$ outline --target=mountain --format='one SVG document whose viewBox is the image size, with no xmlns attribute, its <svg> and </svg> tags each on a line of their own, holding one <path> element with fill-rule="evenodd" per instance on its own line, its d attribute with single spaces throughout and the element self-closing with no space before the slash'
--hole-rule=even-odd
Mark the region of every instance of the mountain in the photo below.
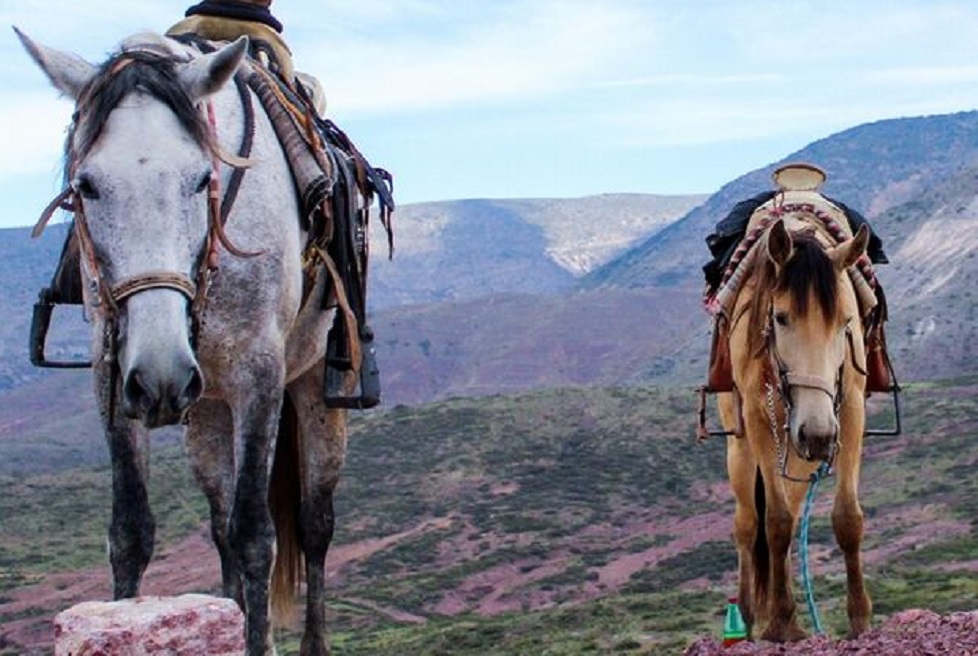
<svg viewBox="0 0 978 656">
<path fill-rule="evenodd" d="M 581 276 L 606 263 L 680 217 L 705 199 L 706 195 L 662 196 L 643 194 L 608 194 L 574 199 L 467 200 L 417 204 L 400 207 L 394 215 L 396 256 L 387 262 L 384 238 L 377 229 L 372 236 L 374 256 L 371 263 L 370 304 L 377 310 L 399 305 L 461 300 L 510 292 L 525 294 L 553 294 L 570 290 Z"/>
<path fill-rule="evenodd" d="M 709 257 L 703 238 L 737 201 L 770 187 L 770 173 L 780 162 L 741 176 L 702 203 L 702 197 L 662 197 L 622 194 L 563 200 L 474 200 L 406 206 L 395 213 L 396 255 L 387 262 L 382 238 L 375 234 L 370 296 L 386 402 L 393 404 L 554 386 L 645 382 L 698 385 L 706 368 L 711 321 L 700 309 L 701 264 Z M 827 193 L 866 213 L 883 239 L 892 264 L 876 268 L 890 300 L 889 342 L 899 377 L 919 380 L 964 374 L 977 369 L 973 297 L 978 247 L 978 183 L 974 162 L 978 154 L 978 111 L 959 114 L 884 121 L 854 128 L 816 142 L 781 161 L 812 160 L 829 171 Z M 23 231 L 0 231 L 1 265 L 11 285 L 0 368 L 0 390 L 39 376 L 24 359 L 28 309 L 36 288 L 46 280 L 61 242 L 53 229 L 39 244 L 31 244 Z M 61 349 L 68 353 L 79 348 L 77 338 Z M 84 325 L 68 335 L 83 335 Z"/>
<path fill-rule="evenodd" d="M 770 174 L 779 164 L 807 160 L 825 168 L 829 175 L 826 193 L 865 213 L 884 242 L 891 264 L 876 269 L 890 300 L 889 344 L 899 379 L 919 380 L 961 375 L 978 370 L 974 292 L 978 261 L 978 112 L 890 120 L 860 126 L 823 139 L 768 166 L 734 180 L 679 220 L 671 223 L 619 257 L 579 278 L 574 292 L 549 299 L 516 295 L 455 304 L 424 305 L 402 312 L 378 311 L 375 320 L 386 343 L 380 351 L 382 366 L 395 373 L 388 388 L 394 400 L 433 398 L 565 384 L 606 384 L 641 381 L 662 384 L 698 385 L 704 377 L 711 331 L 709 318 L 700 308 L 703 263 L 710 257 L 703 239 L 737 202 L 771 188 Z M 410 383 L 399 376 L 411 371 Z"/>
<path fill-rule="evenodd" d="M 9 389 L 37 377 L 40 373 L 29 364 L 27 357 L 27 350 L 31 311 L 40 288 L 49 283 L 63 245 L 66 232 L 66 224 L 51 225 L 38 240 L 30 240 L 30 231 L 26 229 L 0 229 L 0 278 L 4 285 L 4 292 L 0 299 L 0 314 L 4 319 L 0 324 L 0 390 Z M 51 337 L 51 356 L 63 359 L 75 357 L 87 357 L 88 331 L 82 320 L 80 308 L 72 307 L 57 310 Z"/>
<path fill-rule="evenodd" d="M 934 379 L 972 372 L 978 369 L 978 272 L 978 165 L 973 164 L 940 181 L 909 203 L 889 209 L 877 221 L 891 232 L 890 261 L 884 279 L 891 309 L 890 343 L 894 348 L 894 356 L 903 369 L 915 379 Z"/>
<path fill-rule="evenodd" d="M 890 209 L 911 201 L 953 178 L 978 159 L 978 112 L 887 120 L 859 126 L 817 141 L 779 161 L 740 177 L 724 186 L 706 202 L 678 221 L 652 236 L 639 246 L 588 275 L 582 283 L 587 287 L 685 286 L 692 289 L 700 285 L 700 267 L 710 256 L 703 239 L 737 202 L 772 188 L 770 176 L 774 169 L 787 162 L 805 161 L 817 164 L 829 174 L 824 193 L 864 213 L 888 247 L 893 236 L 893 228 L 882 214 Z"/>
</svg>

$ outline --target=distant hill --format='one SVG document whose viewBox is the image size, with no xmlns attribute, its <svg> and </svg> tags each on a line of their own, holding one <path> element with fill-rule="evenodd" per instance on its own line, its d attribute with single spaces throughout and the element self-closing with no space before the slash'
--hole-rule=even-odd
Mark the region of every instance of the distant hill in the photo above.
<svg viewBox="0 0 978 656">
<path fill-rule="evenodd" d="M 622 384 L 652 377 L 670 358 L 688 348 L 687 328 L 692 317 L 702 318 L 698 299 L 673 289 L 612 289 L 551 295 L 501 294 L 471 300 L 405 307 L 377 313 L 371 322 L 375 331 L 386 399 L 393 403 L 417 403 L 449 397 L 479 395 L 572 385 Z M 677 364 L 667 364 L 670 373 Z"/>
<path fill-rule="evenodd" d="M 392 261 L 386 261 L 386 246 L 378 230 L 373 237 L 373 259 L 371 267 L 370 304 L 376 310 L 398 305 L 461 300 L 504 293 L 551 294 L 570 290 L 580 277 L 615 258 L 681 216 L 706 199 L 706 195 L 664 196 L 641 194 L 610 194 L 572 199 L 467 200 L 415 204 L 402 207 L 394 214 L 396 254 Z"/>
<path fill-rule="evenodd" d="M 395 213 L 397 249 L 393 262 L 385 261 L 383 240 L 375 238 L 370 297 L 386 403 L 418 403 L 454 396 L 508 392 L 554 386 L 646 382 L 691 385 L 703 380 L 711 322 L 700 308 L 701 264 L 709 257 L 703 239 L 737 201 L 770 187 L 770 173 L 780 162 L 743 175 L 703 202 L 701 197 L 663 197 L 621 194 L 562 200 L 473 200 L 408 206 Z M 978 111 L 958 114 L 891 120 L 856 127 L 816 142 L 780 161 L 807 160 L 821 165 L 830 173 L 826 192 L 869 215 L 893 263 L 877 269 L 890 300 L 889 342 L 900 377 L 918 380 L 966 374 L 978 370 L 974 297 L 978 243 Z M 28 312 L 36 288 L 48 278 L 60 240 L 53 233 L 38 245 L 30 244 L 25 231 L 0 231 L 0 247 L 8 249 L 2 262 L 14 293 L 0 301 L 6 317 L 0 372 L 0 390 L 39 376 L 25 361 Z"/>
<path fill-rule="evenodd" d="M 3 293 L 0 297 L 0 358 L 0 390 L 9 389 L 36 377 L 39 372 L 30 365 L 27 359 L 28 335 L 32 308 L 40 288 L 49 283 L 63 245 L 66 228 L 64 224 L 56 224 L 49 227 L 38 240 L 31 240 L 29 229 L 0 229 L 0 278 L 3 282 Z M 78 307 L 57 311 L 52 341 L 52 354 L 66 359 L 87 352 L 88 338 Z M 59 352 L 57 346 L 62 335 L 68 338 L 62 342 L 72 346 Z"/>
<path fill-rule="evenodd" d="M 780 163 L 799 160 L 817 163 L 830 173 L 826 193 L 864 211 L 881 237 L 893 264 L 876 269 L 890 299 L 889 342 L 900 379 L 928 379 L 965 374 L 978 370 L 978 327 L 973 293 L 978 273 L 978 170 L 973 163 L 978 157 L 978 111 L 952 115 L 892 120 L 860 126 L 814 143 L 780 161 L 736 179 L 678 221 L 673 222 L 630 251 L 581 277 L 575 291 L 545 299 L 525 294 L 494 295 L 462 303 L 427 304 L 402 311 L 379 311 L 375 320 L 381 340 L 380 353 L 391 399 L 403 401 L 569 384 L 609 384 L 633 381 L 691 385 L 701 383 L 706 367 L 711 322 L 700 306 L 703 263 L 710 257 L 703 239 L 736 202 L 771 187 L 770 174 Z"/>
</svg>

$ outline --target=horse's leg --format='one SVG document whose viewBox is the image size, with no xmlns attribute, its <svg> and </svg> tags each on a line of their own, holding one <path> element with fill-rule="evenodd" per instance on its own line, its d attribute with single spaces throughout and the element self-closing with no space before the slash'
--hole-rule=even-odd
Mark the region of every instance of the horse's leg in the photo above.
<svg viewBox="0 0 978 656">
<path fill-rule="evenodd" d="M 733 538 L 738 556 L 738 602 L 750 635 L 757 620 L 763 620 L 765 594 L 754 594 L 757 589 L 763 590 L 764 586 L 758 586 L 757 574 L 763 574 L 765 583 L 767 571 L 759 572 L 757 568 L 761 565 L 766 568 L 766 560 L 762 565 L 755 561 L 755 548 L 758 537 L 758 510 L 755 504 L 755 490 L 757 466 L 747 438 L 731 436 L 727 438 L 727 469 L 735 504 Z M 718 396 L 718 405 L 723 425 L 729 429 L 737 424 L 736 407 L 731 394 L 723 394 Z"/>
<path fill-rule="evenodd" d="M 326 580 L 325 559 L 332 539 L 334 527 L 333 495 L 345 458 L 347 433 L 345 410 L 328 410 L 323 400 L 324 386 L 324 365 L 320 361 L 289 386 L 289 392 L 295 406 L 302 436 L 301 453 L 303 478 L 299 520 L 299 533 L 307 571 L 307 599 L 305 625 L 300 651 L 301 656 L 323 656 L 329 653 L 326 625 Z"/>
<path fill-rule="evenodd" d="M 858 499 L 858 483 L 861 461 L 863 423 L 861 407 L 855 414 L 843 412 L 842 429 L 842 445 L 836 461 L 836 468 L 838 480 L 832 515 L 832 523 L 837 542 L 845 557 L 847 581 L 847 610 L 850 624 L 849 639 L 854 638 L 868 629 L 872 610 L 872 604 L 864 583 L 861 555 L 861 545 L 863 533 L 863 514 Z M 855 401 L 862 404 L 862 397 Z"/>
<path fill-rule="evenodd" d="M 274 356 L 270 346 L 261 350 L 256 344 L 252 361 L 241 367 L 233 386 L 236 394 L 232 407 L 235 429 L 235 483 L 228 530 L 228 539 L 243 579 L 243 594 L 246 623 L 246 652 L 248 656 L 262 656 L 275 653 L 270 630 L 269 603 L 270 574 L 274 556 L 275 532 L 268 504 L 269 479 L 284 391 L 284 358 Z"/>
<path fill-rule="evenodd" d="M 113 582 L 113 599 L 137 597 L 142 576 L 152 557 L 155 535 L 155 523 L 149 504 L 147 486 L 149 471 L 149 446 L 148 431 L 138 423 L 127 418 L 122 414 L 117 382 L 112 385 L 111 364 L 96 364 L 95 388 L 109 449 L 112 468 L 112 509 L 109 533 L 109 552 Z"/>
<path fill-rule="evenodd" d="M 765 525 L 770 554 L 768 611 L 769 619 L 767 626 L 761 637 L 765 640 L 776 642 L 789 642 L 803 639 L 806 635 L 798 624 L 796 608 L 791 589 L 790 560 L 790 549 L 794 532 L 796 511 L 806 490 L 803 485 L 796 483 L 785 483 L 777 470 L 776 458 L 772 454 L 762 466 L 765 500 L 766 504 Z"/>
<path fill-rule="evenodd" d="M 210 514 L 211 534 L 219 554 L 222 574 L 222 589 L 224 596 L 234 600 L 244 609 L 240 571 L 232 551 L 228 535 L 228 522 L 232 497 L 234 476 L 233 425 L 229 407 L 222 401 L 202 399 L 189 410 L 186 443 L 186 448 L 195 477 L 209 504 Z"/>
</svg>

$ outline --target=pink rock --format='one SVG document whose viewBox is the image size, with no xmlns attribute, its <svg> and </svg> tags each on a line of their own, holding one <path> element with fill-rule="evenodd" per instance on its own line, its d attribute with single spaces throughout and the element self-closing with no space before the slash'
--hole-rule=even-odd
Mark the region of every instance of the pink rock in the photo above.
<svg viewBox="0 0 978 656">
<path fill-rule="evenodd" d="M 114 602 L 85 602 L 60 613 L 55 617 L 55 656 L 128 656 L 147 655 L 190 656 L 241 656 L 244 652 L 244 616 L 232 600 L 197 594 L 188 594 L 177 597 L 144 597 Z"/>
<path fill-rule="evenodd" d="M 932 611 L 924 609 L 909 609 L 896 613 L 887 620 L 887 625 L 903 625 L 912 624 L 923 621 L 935 621 L 940 619 L 940 616 Z"/>
</svg>

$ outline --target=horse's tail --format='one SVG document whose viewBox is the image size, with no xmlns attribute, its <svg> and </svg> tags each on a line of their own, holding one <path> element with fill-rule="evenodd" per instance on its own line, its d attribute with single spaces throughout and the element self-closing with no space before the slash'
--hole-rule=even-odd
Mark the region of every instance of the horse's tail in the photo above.
<svg viewBox="0 0 978 656">
<path fill-rule="evenodd" d="M 295 406 L 286 392 L 283 402 L 279 425 L 276 449 L 269 487 L 269 507 L 276 530 L 276 555 L 272 572 L 270 594 L 273 622 L 281 627 L 294 625 L 295 607 L 295 596 L 302 574 L 303 559 L 298 530 L 301 495 L 300 466 L 300 433 Z"/>
<path fill-rule="evenodd" d="M 754 605 L 755 611 L 765 608 L 769 586 L 770 566 L 770 554 L 766 530 L 766 499 L 763 476 L 761 470 L 757 468 L 755 480 L 755 508 L 757 515 L 757 528 L 753 551 L 754 573 Z"/>
</svg>

